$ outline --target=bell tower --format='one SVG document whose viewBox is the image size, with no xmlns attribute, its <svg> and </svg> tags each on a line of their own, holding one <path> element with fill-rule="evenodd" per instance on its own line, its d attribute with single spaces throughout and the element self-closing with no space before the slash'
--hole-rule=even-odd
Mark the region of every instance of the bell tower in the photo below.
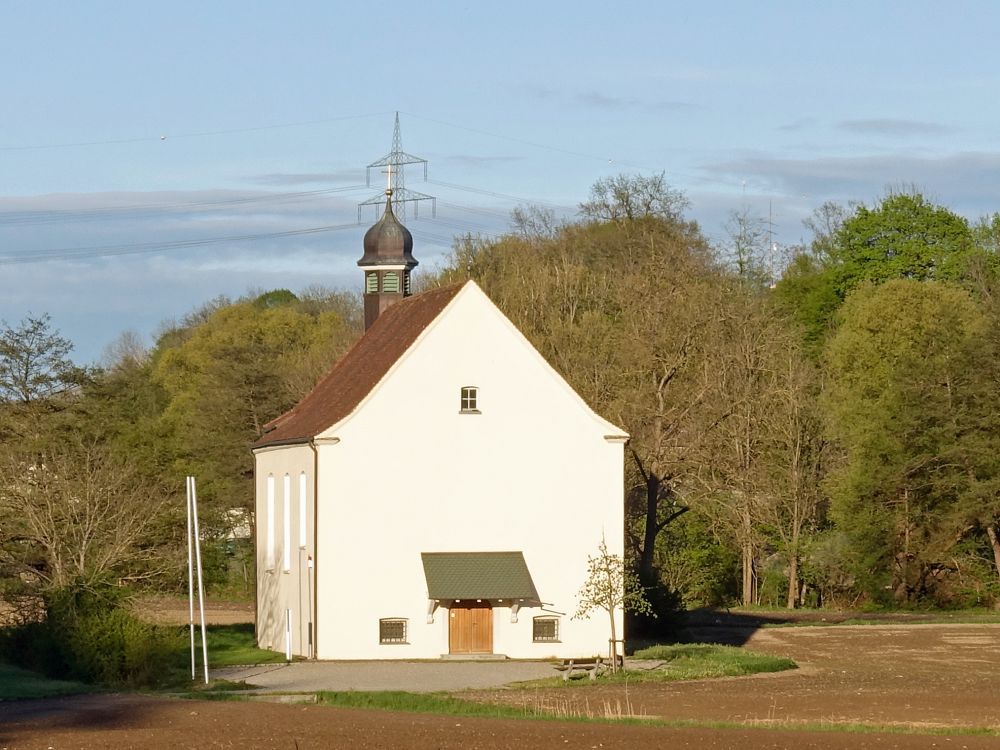
<svg viewBox="0 0 1000 750">
<path fill-rule="evenodd" d="M 357 264 L 364 270 L 364 309 L 365 331 L 369 328 L 386 308 L 411 294 L 411 271 L 418 263 L 412 255 L 413 236 L 393 214 L 392 187 L 386 190 L 385 211 L 380 219 L 366 233 L 363 240 L 364 254 Z"/>
</svg>

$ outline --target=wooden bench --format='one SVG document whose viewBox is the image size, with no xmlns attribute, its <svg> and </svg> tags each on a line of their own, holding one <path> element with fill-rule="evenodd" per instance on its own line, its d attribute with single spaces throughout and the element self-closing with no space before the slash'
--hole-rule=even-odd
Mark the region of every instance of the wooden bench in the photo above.
<svg viewBox="0 0 1000 750">
<path fill-rule="evenodd" d="M 583 671 L 587 672 L 590 680 L 595 680 L 598 674 L 606 670 L 608 667 L 607 663 L 600 656 L 587 658 L 569 659 L 562 660 L 561 663 L 554 665 L 555 669 L 563 672 L 563 680 L 568 681 L 574 670 Z"/>
</svg>

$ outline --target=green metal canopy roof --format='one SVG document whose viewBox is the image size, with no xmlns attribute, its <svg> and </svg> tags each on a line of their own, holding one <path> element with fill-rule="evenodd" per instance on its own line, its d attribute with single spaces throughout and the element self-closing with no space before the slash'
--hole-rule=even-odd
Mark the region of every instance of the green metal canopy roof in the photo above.
<svg viewBox="0 0 1000 750">
<path fill-rule="evenodd" d="M 538 595 L 525 562 L 522 552 L 508 552 L 421 553 L 428 591 L 428 598 L 440 600 L 476 599 L 515 599 L 539 601 Z"/>
</svg>

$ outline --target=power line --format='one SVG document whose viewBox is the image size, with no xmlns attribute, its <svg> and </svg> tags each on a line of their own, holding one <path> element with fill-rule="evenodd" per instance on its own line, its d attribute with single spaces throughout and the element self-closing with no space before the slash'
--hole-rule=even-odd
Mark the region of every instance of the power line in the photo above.
<svg viewBox="0 0 1000 750">
<path fill-rule="evenodd" d="M 59 260 L 70 260 L 164 252 L 164 251 L 221 244 L 283 238 L 352 229 L 356 229 L 358 225 L 353 223 L 267 233 L 250 234 L 150 243 L 136 243 L 75 248 L 65 248 L 0 255 L 0 266 Z"/>
<path fill-rule="evenodd" d="M 223 207 L 267 203 L 290 202 L 312 200 L 336 193 L 354 191 L 364 189 L 365 185 L 354 185 L 346 187 L 283 193 L 204 201 L 192 201 L 173 203 L 134 204 L 121 206 L 101 206 L 79 209 L 63 209 L 4 211 L 0 208 L 0 226 L 11 226 L 58 223 L 64 221 L 84 221 L 98 219 L 135 218 L 158 215 L 181 209 L 190 209 L 201 210 Z"/>
<path fill-rule="evenodd" d="M 467 192 L 485 195 L 519 203 L 529 203 L 551 208 L 565 208 L 565 206 L 545 201 L 529 199 L 493 191 L 436 180 L 427 180 L 432 184 L 447 187 Z"/>
<path fill-rule="evenodd" d="M 305 121 L 219 130 L 171 134 L 165 133 L 155 136 L 148 136 L 122 139 L 74 142 L 54 144 L 44 144 L 13 146 L 0 146 L 0 151 L 22 151 L 66 148 L 162 141 L 170 139 L 196 138 L 308 126 L 340 121 L 382 116 L 388 113 L 383 111 L 356 115 L 348 115 Z"/>
<path fill-rule="evenodd" d="M 440 201 L 440 206 L 466 212 L 480 214 L 487 216 L 501 218 L 510 221 L 510 212 L 480 207 L 473 207 L 465 206 L 445 201 Z"/>
<path fill-rule="evenodd" d="M 18 253 L 0 254 L 0 266 L 55 261 L 80 260 L 107 257 L 158 253 L 206 246 L 279 239 L 360 228 L 357 223 L 349 223 L 275 232 L 246 234 L 159 242 L 114 244 L 69 248 L 58 248 Z M 427 221 L 431 224 L 450 228 L 463 233 L 476 230 L 480 226 L 472 222 L 436 219 Z M 450 245 L 453 238 L 438 234 L 418 226 L 412 228 L 417 234 L 439 244 Z"/>
</svg>

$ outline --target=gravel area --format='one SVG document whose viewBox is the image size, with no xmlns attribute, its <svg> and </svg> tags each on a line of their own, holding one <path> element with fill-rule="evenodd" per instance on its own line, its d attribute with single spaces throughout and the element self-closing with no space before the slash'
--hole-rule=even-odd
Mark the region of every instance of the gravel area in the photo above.
<svg viewBox="0 0 1000 750">
<path fill-rule="evenodd" d="M 430 692 L 496 688 L 515 682 L 559 675 L 550 662 L 515 661 L 425 662 L 369 661 L 339 662 L 311 661 L 288 664 L 222 668 L 211 671 L 211 676 L 234 681 L 243 681 L 268 691 L 311 692 L 320 690 L 339 691 L 355 690 L 362 691 L 400 690 L 414 692 Z"/>
</svg>

